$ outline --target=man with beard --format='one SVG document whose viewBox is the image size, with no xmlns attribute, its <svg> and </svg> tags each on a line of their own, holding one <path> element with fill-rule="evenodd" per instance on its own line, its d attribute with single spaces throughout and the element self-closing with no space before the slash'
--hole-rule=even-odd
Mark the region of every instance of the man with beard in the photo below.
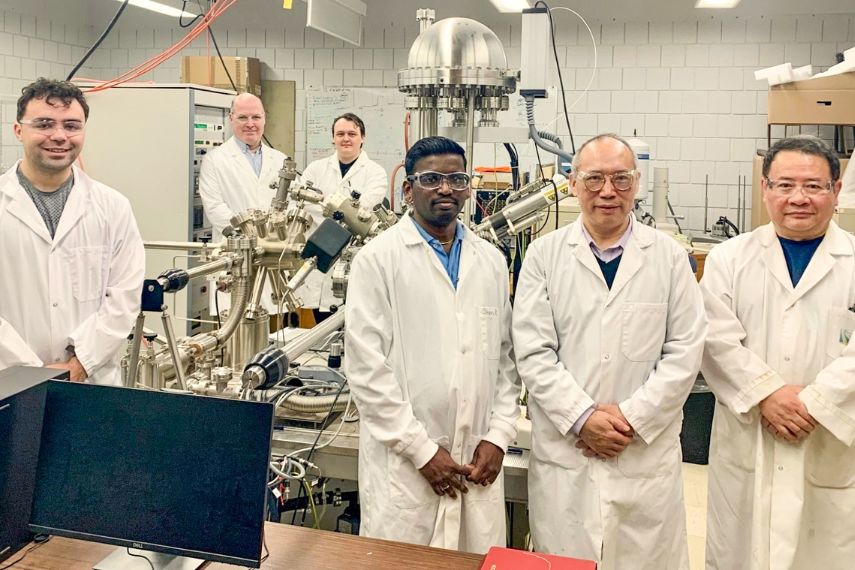
<svg viewBox="0 0 855 570">
<path fill-rule="evenodd" d="M 505 545 L 504 491 L 501 470 L 505 450 L 516 434 L 519 388 L 510 337 L 511 312 L 507 266 L 502 255 L 456 219 L 470 193 L 464 150 L 457 143 L 442 137 L 430 137 L 416 142 L 406 155 L 405 199 L 413 204 L 413 213 L 366 245 L 354 259 L 346 307 L 346 371 L 360 414 L 359 492 L 362 511 L 361 535 L 481 553 L 496 545 Z"/>
<path fill-rule="evenodd" d="M 0 369 L 17 364 L 42 365 L 69 370 L 72 381 L 119 384 L 117 352 L 125 340 L 139 311 L 145 263 L 142 241 L 128 200 L 118 192 L 94 181 L 73 164 L 82 150 L 89 109 L 83 93 L 72 83 L 40 79 L 24 88 L 17 104 L 16 136 L 23 146 L 24 158 L 0 178 L 0 362 Z"/>
</svg>

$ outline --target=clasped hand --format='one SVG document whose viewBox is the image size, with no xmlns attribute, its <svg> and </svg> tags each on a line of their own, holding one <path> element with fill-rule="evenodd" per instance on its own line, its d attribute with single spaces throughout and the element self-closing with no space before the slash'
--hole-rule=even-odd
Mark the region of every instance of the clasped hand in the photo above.
<svg viewBox="0 0 855 570">
<path fill-rule="evenodd" d="M 780 388 L 759 403 L 759 408 L 762 415 L 761 422 L 762 426 L 772 435 L 792 443 L 796 442 L 809 436 L 817 424 L 816 420 L 809 414 L 805 405 L 798 396 L 804 388 L 799 386 L 787 385 Z"/>
<path fill-rule="evenodd" d="M 617 405 L 599 406 L 588 418 L 580 431 L 580 438 L 575 447 L 583 450 L 583 455 L 590 458 L 595 457 L 603 460 L 616 457 L 632 442 L 634 431 Z"/>
</svg>

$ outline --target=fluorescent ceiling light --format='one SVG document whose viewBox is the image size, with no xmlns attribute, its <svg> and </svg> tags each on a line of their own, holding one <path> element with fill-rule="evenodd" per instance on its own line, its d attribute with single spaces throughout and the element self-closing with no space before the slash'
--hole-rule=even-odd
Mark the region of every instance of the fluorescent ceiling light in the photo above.
<svg viewBox="0 0 855 570">
<path fill-rule="evenodd" d="M 159 3 L 152 0 L 130 0 L 128 4 L 166 15 L 176 17 L 194 18 L 196 15 L 180 10 L 176 8 Z M 118 2 L 122 2 L 125 0 L 115 0 Z"/>
<path fill-rule="evenodd" d="M 531 4 L 529 0 L 490 0 L 499 12 L 506 13 L 520 13 L 522 10 L 532 8 Z"/>
<path fill-rule="evenodd" d="M 697 0 L 695 7 L 698 8 L 712 8 L 714 9 L 731 8 L 735 7 L 741 0 Z"/>
</svg>

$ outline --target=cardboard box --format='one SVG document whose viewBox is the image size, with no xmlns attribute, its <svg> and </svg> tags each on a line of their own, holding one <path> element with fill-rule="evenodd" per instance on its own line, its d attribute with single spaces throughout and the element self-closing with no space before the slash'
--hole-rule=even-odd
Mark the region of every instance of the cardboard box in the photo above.
<svg viewBox="0 0 855 570">
<path fill-rule="evenodd" d="M 768 100 L 768 123 L 790 125 L 855 125 L 855 71 L 832 76 L 817 78 L 774 86 L 770 88 Z"/>
<path fill-rule="evenodd" d="M 223 60 L 228 68 L 228 75 L 219 57 L 215 56 L 183 56 L 181 64 L 181 82 L 203 85 L 232 90 L 232 85 L 229 79 L 229 74 L 240 92 L 248 92 L 257 96 L 261 96 L 261 68 L 260 59 L 245 57 L 224 56 Z"/>
</svg>

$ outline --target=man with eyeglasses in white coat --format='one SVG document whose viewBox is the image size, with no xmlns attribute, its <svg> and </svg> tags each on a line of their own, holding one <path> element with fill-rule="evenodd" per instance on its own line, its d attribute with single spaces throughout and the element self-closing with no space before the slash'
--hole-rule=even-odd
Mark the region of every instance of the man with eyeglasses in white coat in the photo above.
<svg viewBox="0 0 855 570">
<path fill-rule="evenodd" d="M 234 135 L 220 146 L 209 151 L 202 162 L 199 178 L 199 190 L 205 213 L 212 226 L 212 239 L 214 244 L 221 243 L 223 229 L 229 226 L 233 217 L 249 209 L 269 209 L 276 192 L 270 186 L 271 182 L 278 181 L 278 174 L 286 157 L 282 152 L 263 144 L 263 139 L 266 117 L 263 105 L 259 98 L 249 93 L 241 93 L 233 99 L 229 116 Z M 273 315 L 279 314 L 278 305 L 272 301 L 272 286 L 266 282 L 261 300 L 263 308 Z M 211 293 L 210 310 L 215 317 L 217 305 L 221 311 L 230 307 L 230 295 L 222 295 L 215 299 L 217 292 L 214 288 Z"/>
<path fill-rule="evenodd" d="M 701 370 L 717 398 L 710 451 L 706 561 L 708 570 L 847 570 L 853 567 L 855 548 L 855 344 L 850 339 L 855 327 L 855 238 L 831 221 L 841 186 L 839 160 L 833 150 L 816 137 L 802 136 L 779 140 L 767 151 L 762 168 L 763 201 L 772 222 L 714 247 L 707 258 L 701 286 L 710 326 Z"/>
<path fill-rule="evenodd" d="M 506 534 L 502 464 L 507 447 L 516 435 L 520 386 L 516 372 L 510 335 L 511 314 L 508 272 L 504 257 L 493 246 L 476 236 L 457 219 L 470 192 L 464 151 L 457 143 L 441 136 L 417 140 L 406 155 L 405 199 L 413 204 L 412 213 L 368 243 L 354 258 L 348 289 L 346 309 L 346 373 L 360 415 L 359 483 L 362 536 L 486 554 L 491 546 L 505 546 Z"/>
<path fill-rule="evenodd" d="M 0 177 L 0 369 L 15 365 L 42 366 L 68 370 L 72 381 L 121 385 L 117 353 L 125 342 L 139 311 L 145 267 L 143 244 L 128 200 L 117 191 L 96 182 L 73 164 L 83 149 L 89 107 L 81 90 L 71 83 L 41 78 L 24 88 L 18 102 L 14 134 L 23 146 L 24 158 Z"/>
<path fill-rule="evenodd" d="M 679 435 L 682 423 L 682 407 L 691 390 L 699 368 L 707 326 L 701 296 L 684 249 L 671 238 L 633 220 L 632 212 L 639 176 L 635 155 L 627 143 L 615 135 L 599 135 L 581 146 L 572 164 L 572 187 L 583 213 L 575 223 L 533 241 L 527 250 L 515 295 L 513 337 L 519 373 L 527 388 L 532 428 L 532 455 L 529 467 L 529 508 L 533 544 L 536 551 L 596 561 L 600 570 L 689 570 Z"/>
</svg>

